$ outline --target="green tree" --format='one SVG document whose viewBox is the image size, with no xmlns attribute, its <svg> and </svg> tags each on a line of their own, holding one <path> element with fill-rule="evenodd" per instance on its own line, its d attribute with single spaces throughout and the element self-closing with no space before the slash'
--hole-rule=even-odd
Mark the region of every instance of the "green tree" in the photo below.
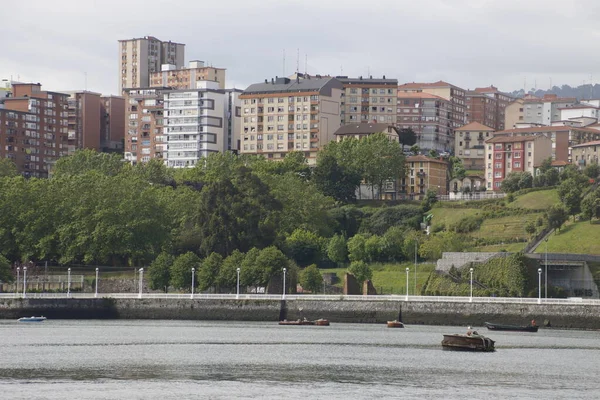
<svg viewBox="0 0 600 400">
<path fill-rule="evenodd" d="M 557 186 L 560 180 L 560 176 L 558 170 L 555 168 L 551 168 L 546 172 L 544 174 L 545 182 L 546 186 Z"/>
<path fill-rule="evenodd" d="M 529 172 L 510 172 L 506 177 L 501 184 L 501 189 L 506 193 L 513 193 L 517 191 L 522 189 L 531 188 L 533 184 L 533 178 Z"/>
<path fill-rule="evenodd" d="M 376 235 L 374 235 L 367 238 L 365 242 L 365 247 L 364 245 L 366 256 L 368 261 L 372 262 L 380 260 L 382 253 L 382 241 L 380 237 Z"/>
<path fill-rule="evenodd" d="M 361 234 L 357 234 L 349 239 L 347 242 L 348 252 L 348 257 L 350 261 L 368 261 L 368 255 L 366 251 L 365 245 L 369 235 Z"/>
<path fill-rule="evenodd" d="M 415 145 L 417 141 L 417 137 L 415 133 L 412 129 L 413 128 L 404 128 L 399 130 L 399 141 L 402 146 L 402 150 L 404 150 L 404 146 L 413 146 Z"/>
<path fill-rule="evenodd" d="M 197 272 L 197 284 L 200 291 L 205 291 L 214 286 L 218 279 L 219 274 L 223 263 L 223 257 L 219 254 L 213 252 L 207 257 L 203 260 L 200 267 Z"/>
<path fill-rule="evenodd" d="M 15 279 L 14 278 L 11 271 L 11 265 L 9 260 L 1 254 L 0 255 L 0 282 L 11 282 Z"/>
<path fill-rule="evenodd" d="M 437 201 L 437 194 L 435 190 L 429 189 L 428 189 L 426 193 L 426 195 L 421 204 L 423 212 L 428 212 Z"/>
<path fill-rule="evenodd" d="M 583 171 L 584 175 L 590 178 L 591 179 L 597 179 L 600 174 L 600 165 L 596 164 L 589 164 Z"/>
<path fill-rule="evenodd" d="M 243 253 L 236 249 L 228 256 L 224 259 L 222 264 L 218 275 L 216 280 L 216 284 L 220 287 L 231 288 L 236 287 L 237 283 L 237 269 L 240 268 L 240 274 L 241 272 L 241 268 L 245 257 Z"/>
<path fill-rule="evenodd" d="M 59 158 L 54 167 L 52 173 L 54 177 L 81 175 L 89 172 L 94 171 L 102 175 L 111 176 L 117 175 L 126 165 L 122 160 L 122 155 L 114 153 L 99 153 L 93 150 L 87 149 L 76 151 L 73 155 Z"/>
<path fill-rule="evenodd" d="M 568 219 L 568 215 L 566 209 L 561 205 L 555 205 L 548 208 L 547 215 L 548 225 L 551 229 L 555 229 L 559 231 L 562 226 L 566 221 Z"/>
<path fill-rule="evenodd" d="M 339 266 L 345 264 L 348 259 L 348 255 L 347 240 L 343 235 L 335 234 L 329 241 L 327 248 L 327 255 L 330 260 L 334 262 Z"/>
<path fill-rule="evenodd" d="M 265 286 L 268 284 L 272 277 L 277 276 L 282 274 L 282 270 L 289 267 L 289 261 L 281 251 L 274 246 L 263 248 L 256 258 L 255 263 L 259 273 L 258 275 L 259 279 L 258 284 L 261 286 Z"/>
<path fill-rule="evenodd" d="M 325 150 L 318 153 L 317 164 L 313 171 L 312 180 L 319 191 L 325 195 L 333 198 L 337 201 L 346 203 L 355 201 L 357 188 L 359 187 L 361 180 L 361 175 L 357 172 L 347 167 L 340 164 L 334 155 Z"/>
<path fill-rule="evenodd" d="M 413 261 L 415 258 L 415 251 L 416 249 L 418 254 L 418 249 L 421 244 L 425 241 L 425 236 L 419 231 L 414 230 L 410 230 L 406 232 L 402 248 L 403 253 L 407 259 Z"/>
<path fill-rule="evenodd" d="M 242 263 L 240 269 L 240 280 L 244 286 L 259 286 L 262 281 L 262 272 L 257 263 L 257 259 L 260 254 L 260 250 L 256 248 L 251 248 L 245 255 Z"/>
<path fill-rule="evenodd" d="M 156 290 L 162 290 L 167 294 L 171 276 L 171 267 L 174 262 L 174 257 L 166 252 L 162 252 L 157 257 L 150 265 L 148 269 L 148 276 L 151 289 Z"/>
<path fill-rule="evenodd" d="M 389 261 L 399 261 L 403 259 L 404 255 L 402 249 L 404 242 L 404 229 L 399 226 L 392 226 L 386 231 L 381 239 L 381 246 L 382 256 L 386 258 Z"/>
<path fill-rule="evenodd" d="M 532 236 L 535 234 L 536 230 L 536 226 L 534 221 L 530 221 L 526 223 L 525 227 L 525 231 L 531 236 Z"/>
<path fill-rule="evenodd" d="M 366 262 L 360 260 L 358 261 L 353 261 L 350 265 L 348 272 L 355 276 L 355 277 L 359 283 L 363 283 L 364 281 L 372 279 L 373 272 Z"/>
<path fill-rule="evenodd" d="M 573 216 L 580 212 L 581 206 L 582 186 L 573 178 L 568 178 L 562 182 L 559 186 L 557 191 L 560 199 L 564 205 L 568 214 Z"/>
<path fill-rule="evenodd" d="M 416 144 L 412 146 L 409 151 L 414 155 L 419 155 L 421 151 L 420 147 Z"/>
<path fill-rule="evenodd" d="M 323 282 L 323 278 L 321 273 L 315 264 L 311 264 L 302 271 L 300 275 L 300 283 L 303 289 L 307 289 L 313 293 L 317 293 L 322 286 Z"/>
<path fill-rule="evenodd" d="M 323 255 L 322 250 L 324 246 L 324 239 L 312 232 L 302 229 L 296 229 L 291 235 L 286 238 L 285 243 L 286 254 L 297 263 L 301 267 L 316 263 L 317 263 L 321 260 Z"/>
<path fill-rule="evenodd" d="M 17 167 L 13 161 L 9 159 L 5 158 L 1 158 L 3 159 L 0 159 L 0 178 L 5 177 L 13 177 L 18 176 L 18 171 Z"/>
<path fill-rule="evenodd" d="M 454 232 L 440 232 L 429 236 L 424 242 L 419 244 L 419 255 L 426 259 L 434 261 L 442 258 L 442 252 L 460 252 L 464 250 L 466 246 L 464 237 Z"/>
<path fill-rule="evenodd" d="M 545 174 L 549 171 L 553 169 L 552 166 L 552 157 L 547 157 L 549 158 L 544 159 L 541 164 L 539 168 L 539 170 L 541 174 Z"/>
<path fill-rule="evenodd" d="M 429 157 L 433 158 L 437 158 L 439 157 L 439 153 L 434 149 L 431 149 L 429 152 Z"/>
<path fill-rule="evenodd" d="M 201 267 L 201 260 L 194 252 L 188 252 L 177 257 L 173 262 L 170 273 L 171 279 L 171 286 L 178 289 L 186 289 L 191 288 L 192 268 L 195 268 L 196 271 L 199 271 Z M 197 285 L 197 280 L 195 280 L 195 285 Z"/>
<path fill-rule="evenodd" d="M 453 179 L 463 179 L 466 175 L 466 171 L 463 164 L 462 159 L 459 159 L 461 158 L 455 156 L 451 156 L 448 160 L 449 162 L 449 166 L 450 178 Z"/>
<path fill-rule="evenodd" d="M 581 204 L 582 214 L 583 218 L 591 221 L 594 218 L 600 218 L 600 189 L 596 189 L 596 190 L 586 195 Z"/>
</svg>

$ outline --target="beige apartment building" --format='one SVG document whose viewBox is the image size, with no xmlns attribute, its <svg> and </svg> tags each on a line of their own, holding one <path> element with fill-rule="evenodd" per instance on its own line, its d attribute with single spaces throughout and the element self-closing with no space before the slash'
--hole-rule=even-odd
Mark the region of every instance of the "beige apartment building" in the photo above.
<svg viewBox="0 0 600 400">
<path fill-rule="evenodd" d="M 512 129 L 517 128 L 517 124 L 524 123 L 524 99 L 517 99 L 507 105 L 505 109 L 504 129 Z"/>
<path fill-rule="evenodd" d="M 385 76 L 381 79 L 369 77 L 349 78 L 346 76 L 337 76 L 336 79 L 342 83 L 343 87 L 341 106 L 341 125 L 353 123 L 373 123 L 394 124 L 396 121 L 396 101 L 398 86 L 398 81 L 395 79 L 386 79 Z"/>
<path fill-rule="evenodd" d="M 477 122 L 472 122 L 455 130 L 455 156 L 461 159 L 465 168 L 469 170 L 485 170 L 485 141 L 493 137 L 494 129 Z"/>
<path fill-rule="evenodd" d="M 205 66 L 203 61 L 194 60 L 189 62 L 187 68 L 178 68 L 174 65 L 170 64 L 163 64 L 160 71 L 151 73 L 150 78 L 150 87 L 169 87 L 177 90 L 198 89 L 198 84 L 203 85 L 201 82 L 207 81 L 219 83 L 219 89 L 225 89 L 226 69 L 222 68 L 217 68 L 210 66 Z"/>
<path fill-rule="evenodd" d="M 242 119 L 240 135 L 240 153 L 245 154 L 263 154 L 268 159 L 278 160 L 283 158 L 289 151 L 302 151 L 312 166 L 316 163 L 317 152 L 328 143 L 335 139 L 334 134 L 340 126 L 341 96 L 344 89 L 342 83 L 334 78 L 317 76 L 294 79 L 279 77 L 249 86 L 240 96 L 242 103 Z"/>
<path fill-rule="evenodd" d="M 439 195 L 448 195 L 447 186 L 448 163 L 440 159 L 428 157 L 423 155 L 408 156 L 405 161 L 406 165 L 406 176 L 400 180 L 400 196 L 416 199 L 422 199 L 428 190 L 433 190 Z"/>
<path fill-rule="evenodd" d="M 67 155 L 68 149 L 68 94 L 46 91 L 42 91 L 40 83 L 12 83 L 12 96 L 0 100 L 0 158 L 7 158 L 15 163 L 19 172 L 26 177 L 48 177 L 49 168 L 59 157 Z"/>
<path fill-rule="evenodd" d="M 594 164 L 599 164 L 600 152 L 600 140 L 593 141 L 572 146 L 572 163 L 581 169 L 589 165 Z"/>
<path fill-rule="evenodd" d="M 169 41 L 163 41 L 151 36 L 144 37 L 125 40 L 119 40 L 119 49 L 118 66 L 119 70 L 118 93 L 122 93 L 125 88 L 142 88 L 150 86 L 150 77 L 152 73 L 161 71 L 162 64 L 171 64 L 176 66 L 176 68 L 182 68 L 184 64 L 184 59 L 185 45 Z"/>
<path fill-rule="evenodd" d="M 450 126 L 453 130 L 462 126 L 465 124 L 466 99 L 466 91 L 463 89 L 449 83 L 442 81 L 431 83 L 408 83 L 398 86 L 398 93 L 428 93 L 445 99 L 450 102 L 449 118 L 450 122 Z"/>
<path fill-rule="evenodd" d="M 535 166 L 539 165 L 544 160 L 552 156 L 552 143 L 551 139 L 543 135 L 535 136 L 498 136 L 488 139 L 486 142 L 485 163 L 486 162 L 485 174 L 487 190 L 501 191 L 501 184 L 508 174 L 515 172 L 529 172 L 533 177 Z"/>
<path fill-rule="evenodd" d="M 359 123 L 355 124 L 342 125 L 335 133 L 335 137 L 338 142 L 347 139 L 361 139 L 376 133 L 384 133 L 387 137 L 389 139 L 393 141 L 399 142 L 399 131 L 394 125 L 390 125 L 383 123 Z"/>
</svg>

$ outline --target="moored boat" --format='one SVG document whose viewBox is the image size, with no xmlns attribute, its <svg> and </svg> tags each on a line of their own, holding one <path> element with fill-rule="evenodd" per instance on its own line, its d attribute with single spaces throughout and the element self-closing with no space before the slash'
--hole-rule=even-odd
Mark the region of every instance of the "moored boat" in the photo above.
<svg viewBox="0 0 600 400">
<path fill-rule="evenodd" d="M 404 324 L 400 321 L 396 320 L 392 321 L 387 321 L 387 327 L 390 328 L 404 328 Z"/>
<path fill-rule="evenodd" d="M 495 341 L 482 335 L 480 335 L 476 332 L 470 332 L 466 334 L 443 334 L 444 338 L 442 342 L 442 347 L 445 349 L 454 350 L 477 351 L 490 352 L 495 351 Z"/>
<path fill-rule="evenodd" d="M 330 324 L 329 320 L 320 318 L 314 321 L 314 324 L 318 326 L 329 326 Z"/>
<path fill-rule="evenodd" d="M 539 327 L 535 324 L 524 326 L 502 324 L 490 323 L 486 322 L 484 323 L 488 330 L 507 331 L 531 332 L 537 332 Z"/>
<path fill-rule="evenodd" d="M 286 320 L 279 321 L 279 325 L 295 325 L 293 326 L 300 325 L 315 325 L 314 321 L 310 321 L 306 319 L 297 319 L 299 320 L 294 320 L 290 321 Z"/>
<path fill-rule="evenodd" d="M 42 322 L 46 320 L 47 318 L 43 316 L 35 317 L 36 316 L 33 316 L 29 317 L 23 317 L 18 319 L 19 322 Z"/>
</svg>

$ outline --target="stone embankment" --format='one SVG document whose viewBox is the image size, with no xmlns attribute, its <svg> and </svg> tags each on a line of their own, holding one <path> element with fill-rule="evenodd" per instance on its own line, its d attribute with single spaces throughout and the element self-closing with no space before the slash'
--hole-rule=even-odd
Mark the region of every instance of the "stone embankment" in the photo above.
<svg viewBox="0 0 600 400">
<path fill-rule="evenodd" d="M 43 315 L 51 319 L 145 319 L 267 321 L 291 320 L 303 317 L 310 319 L 326 318 L 332 322 L 363 323 L 383 323 L 400 317 L 407 324 L 448 325 L 469 325 L 480 326 L 485 322 L 525 324 L 534 318 L 540 325 L 547 321 L 557 328 L 600 329 L 600 306 L 586 305 L 515 304 L 495 303 L 468 303 L 416 301 L 338 300 L 313 301 L 297 299 L 288 300 L 171 299 L 122 299 L 100 298 L 92 299 L 0 299 L 0 319 L 16 319 L 23 316 Z"/>
</svg>

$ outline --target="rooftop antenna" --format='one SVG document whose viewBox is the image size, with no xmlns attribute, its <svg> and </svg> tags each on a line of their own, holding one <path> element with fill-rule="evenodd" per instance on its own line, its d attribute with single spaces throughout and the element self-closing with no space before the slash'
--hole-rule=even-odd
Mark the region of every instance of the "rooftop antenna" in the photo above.
<svg viewBox="0 0 600 400">
<path fill-rule="evenodd" d="M 340 65 L 340 75 L 343 76 L 343 65 Z"/>
<path fill-rule="evenodd" d="M 297 50 L 297 60 L 296 69 L 296 73 L 299 73 L 299 47 Z"/>
</svg>

